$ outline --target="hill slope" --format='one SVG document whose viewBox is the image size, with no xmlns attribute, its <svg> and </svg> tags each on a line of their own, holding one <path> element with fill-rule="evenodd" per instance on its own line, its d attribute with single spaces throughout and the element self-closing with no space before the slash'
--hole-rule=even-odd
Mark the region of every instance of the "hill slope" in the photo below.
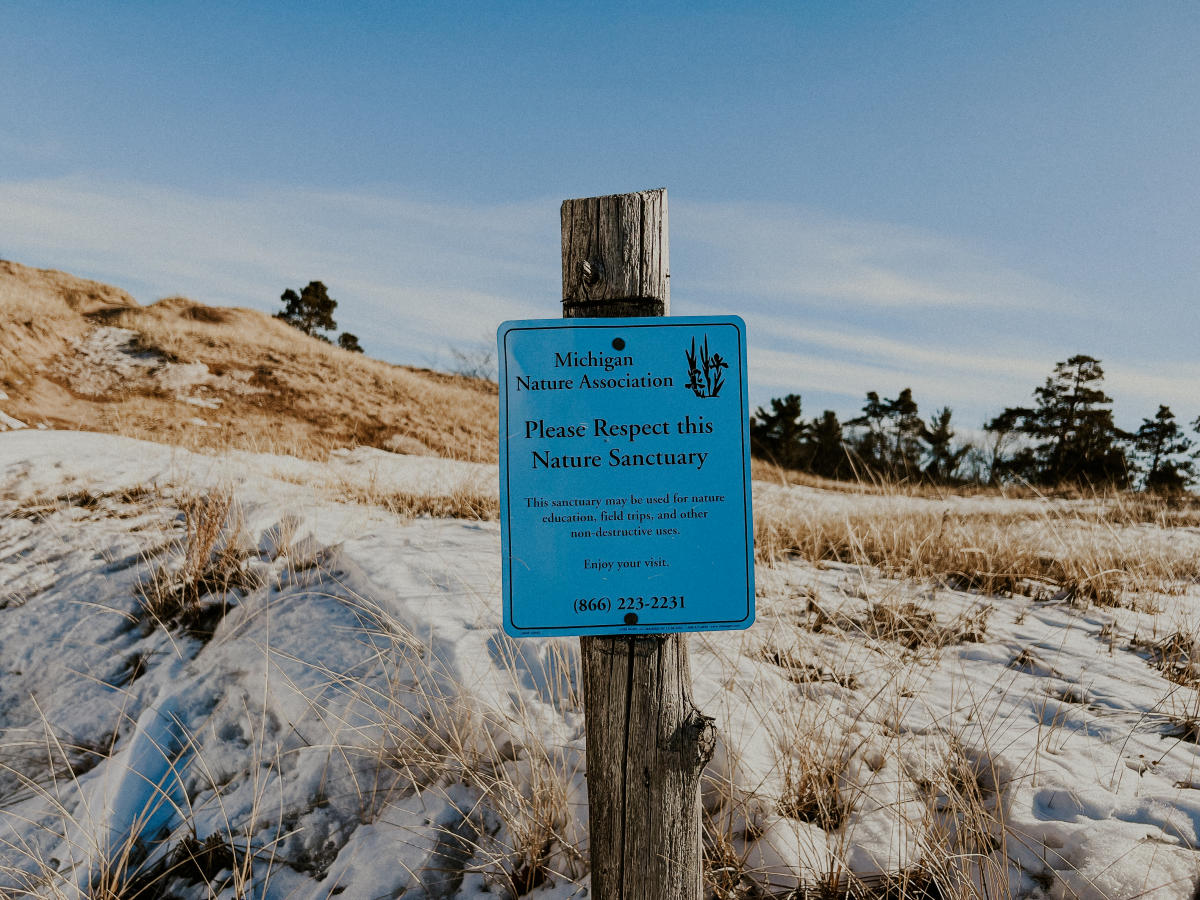
<svg viewBox="0 0 1200 900">
<path fill-rule="evenodd" d="M 265 450 L 319 460 L 336 447 L 363 445 L 389 450 L 484 462 L 496 459 L 496 386 L 488 382 L 388 364 L 323 343 L 263 313 L 249 309 L 208 306 L 177 296 L 143 307 L 122 290 L 62 273 L 0 261 L 0 372 L 1 410 L 25 425 L 110 432 L 201 449 Z"/>
</svg>

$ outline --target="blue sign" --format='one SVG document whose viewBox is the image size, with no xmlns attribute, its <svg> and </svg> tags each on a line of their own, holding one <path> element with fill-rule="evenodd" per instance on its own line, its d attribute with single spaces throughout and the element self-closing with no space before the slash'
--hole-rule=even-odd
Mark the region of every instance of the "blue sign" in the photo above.
<svg viewBox="0 0 1200 900">
<path fill-rule="evenodd" d="M 509 321 L 498 328 L 500 395 L 500 481 L 504 628 L 509 635 L 618 635 L 748 628 L 754 620 L 753 525 L 751 508 L 745 324 L 733 316 Z"/>
</svg>

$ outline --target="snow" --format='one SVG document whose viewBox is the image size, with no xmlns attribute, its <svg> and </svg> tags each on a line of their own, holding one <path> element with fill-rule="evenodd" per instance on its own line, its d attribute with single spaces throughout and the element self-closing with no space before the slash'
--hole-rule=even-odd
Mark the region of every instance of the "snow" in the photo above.
<svg viewBox="0 0 1200 900">
<path fill-rule="evenodd" d="M 505 897 L 531 859 L 546 862 L 544 876 L 523 895 L 544 900 L 587 896 L 586 782 L 576 640 L 506 638 L 499 627 L 499 530 L 495 523 L 405 517 L 330 499 L 329 485 L 421 493 L 496 492 L 495 467 L 360 449 L 336 453 L 327 464 L 246 452 L 216 458 L 120 437 L 75 432 L 19 431 L 0 434 L 0 893 L 74 897 L 97 883 L 125 847 L 142 872 L 175 864 L 172 894 L 182 897 Z M 786 562 L 759 569 L 759 621 L 750 632 L 693 634 L 690 646 L 696 706 L 718 720 L 718 745 L 701 790 L 707 820 L 727 841 L 727 868 L 779 895 L 809 881 L 858 875 L 871 882 L 939 866 L 976 885 L 1003 879 L 1015 897 L 1191 899 L 1200 873 L 1200 747 L 1177 727 L 1200 712 L 1197 690 L 1164 679 L 1132 639 L 1194 633 L 1200 609 L 1196 587 L 1162 602 L 1163 611 L 1082 609 L 1064 602 L 978 595 L 889 578 L 857 566 Z M 189 498 L 223 492 L 235 498 L 221 541 L 242 564 L 240 590 L 203 596 L 211 633 L 146 621 L 138 592 L 152 577 L 181 577 Z M 911 651 L 845 628 L 812 628 L 806 597 L 831 616 L 854 616 L 875 598 L 924 603 L 945 619 L 990 605 L 986 641 Z M 756 484 L 757 493 L 799 490 L 808 502 L 849 510 L 867 509 L 877 498 Z M 179 864 L 180 847 L 217 836 L 204 874 Z M 961 812 L 967 794 L 977 797 L 973 820 Z M 805 659 L 804 678 L 779 662 Z M 827 806 L 812 813 L 812 789 Z"/>
<path fill-rule="evenodd" d="M 0 432 L 11 430 L 16 430 L 28 427 L 26 423 L 8 415 L 0 409 Z M 0 390 L 0 401 L 11 399 L 6 392 Z"/>
<path fill-rule="evenodd" d="M 57 362 L 58 369 L 73 390 L 80 394 L 101 396 L 135 386 L 148 390 L 168 393 L 195 405 L 217 408 L 221 403 L 215 398 L 189 396 L 189 392 L 196 389 L 216 388 L 238 394 L 262 393 L 265 389 L 247 384 L 253 373 L 249 370 L 235 370 L 219 376 L 212 374 L 205 364 L 172 362 L 156 350 L 144 348 L 139 343 L 140 336 L 136 331 L 110 326 L 96 326 L 81 338 L 72 342 L 72 353 L 64 354 Z"/>
</svg>

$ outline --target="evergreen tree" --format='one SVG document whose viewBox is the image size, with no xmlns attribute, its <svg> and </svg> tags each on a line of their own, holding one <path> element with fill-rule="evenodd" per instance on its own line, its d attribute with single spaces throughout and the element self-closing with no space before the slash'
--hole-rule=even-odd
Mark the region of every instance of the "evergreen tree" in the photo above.
<svg viewBox="0 0 1200 900">
<path fill-rule="evenodd" d="M 885 424 L 889 413 L 889 401 L 883 401 L 877 392 L 871 391 L 866 394 L 866 402 L 862 408 L 862 415 L 848 421 L 847 425 L 864 427 L 865 431 L 858 435 L 853 442 L 855 451 L 865 466 L 872 471 L 881 472 L 886 470 L 889 456 Z"/>
<path fill-rule="evenodd" d="M 934 482 L 944 482 L 953 480 L 962 461 L 970 448 L 966 445 L 955 447 L 953 441 L 956 433 L 951 426 L 952 410 L 948 407 L 944 407 L 932 417 L 923 432 L 922 437 L 928 449 L 928 459 L 923 473 Z"/>
<path fill-rule="evenodd" d="M 919 416 L 917 403 L 913 400 L 911 388 L 904 388 L 896 399 L 887 401 L 887 414 L 893 434 L 889 464 L 890 474 L 894 477 L 908 477 L 920 471 L 920 460 L 923 452 L 922 439 L 925 432 L 925 426 Z"/>
<path fill-rule="evenodd" d="M 1013 479 L 1033 482 L 1037 480 L 1038 466 L 1032 447 L 1019 445 L 1010 456 L 1009 449 L 1017 443 L 1016 439 L 1026 430 L 1025 425 L 1035 415 L 1032 409 L 1022 407 L 1008 408 L 985 424 L 984 428 L 991 436 L 988 483 L 993 485 Z"/>
<path fill-rule="evenodd" d="M 785 468 L 798 469 L 802 467 L 806 451 L 804 439 L 808 428 L 801 415 L 801 397 L 796 394 L 789 394 L 782 398 L 772 398 L 770 412 L 759 406 L 752 418 L 750 425 L 751 449 L 754 454 Z"/>
<path fill-rule="evenodd" d="M 348 332 L 344 332 L 338 336 L 338 346 L 346 350 L 353 352 L 364 353 L 363 349 L 359 343 L 357 336 Z"/>
<path fill-rule="evenodd" d="M 1098 360 L 1087 355 L 1077 355 L 1057 364 L 1052 374 L 1035 393 L 1037 404 L 1034 409 L 1008 408 L 993 423 L 999 427 L 1013 424 L 1031 439 L 1031 447 L 1022 450 L 1004 466 L 1013 473 L 1044 484 L 1102 484 L 1125 485 L 1128 480 L 1127 462 L 1121 443 L 1132 437 L 1116 427 L 1112 419 L 1111 400 L 1102 390 L 1103 370 Z"/>
<path fill-rule="evenodd" d="M 1048 484 L 1071 483 L 1124 483 L 1127 479 L 1125 457 L 1117 443 L 1123 435 L 1114 425 L 1110 406 L 1113 400 L 1102 391 L 1103 370 L 1098 359 L 1084 355 L 1077 355 L 1056 365 L 1053 373 L 1035 393 L 1038 403 L 1029 432 L 1043 441 L 1041 451 L 1044 479 Z"/>
<path fill-rule="evenodd" d="M 850 470 L 848 456 L 843 437 L 842 427 L 835 412 L 827 409 L 820 419 L 813 419 L 808 428 L 808 442 L 807 465 L 813 473 L 831 479 L 838 479 L 846 477 Z"/>
<path fill-rule="evenodd" d="M 1144 488 L 1149 491 L 1172 493 L 1183 490 L 1194 476 L 1191 460 L 1177 458 L 1188 453 L 1194 443 L 1185 435 L 1168 406 L 1160 405 L 1154 417 L 1145 419 L 1134 436 L 1133 444 L 1144 471 Z"/>
<path fill-rule="evenodd" d="M 329 296 L 326 286 L 321 281 L 311 281 L 299 295 L 292 289 L 286 289 L 280 297 L 285 306 L 284 310 L 274 316 L 307 334 L 329 342 L 329 338 L 320 332 L 336 330 L 333 314 L 338 302 Z"/>
<path fill-rule="evenodd" d="M 855 440 L 855 449 L 867 467 L 890 478 L 903 478 L 914 474 L 920 470 L 920 458 L 923 450 L 921 440 L 924 424 L 919 418 L 918 409 L 910 388 L 904 388 L 895 399 L 880 399 L 879 394 L 873 391 L 867 393 L 862 415 L 851 420 L 847 424 L 866 428 Z"/>
</svg>

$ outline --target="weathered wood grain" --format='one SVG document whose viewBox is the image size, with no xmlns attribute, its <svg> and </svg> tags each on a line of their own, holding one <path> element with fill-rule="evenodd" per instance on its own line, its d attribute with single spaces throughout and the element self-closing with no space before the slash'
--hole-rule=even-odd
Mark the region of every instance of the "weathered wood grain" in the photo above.
<svg viewBox="0 0 1200 900">
<path fill-rule="evenodd" d="M 713 753 L 715 734 L 712 721 L 693 706 L 686 635 L 674 634 L 619 638 L 581 637 L 586 724 L 592 891 L 596 900 L 701 900 L 702 867 L 699 775 Z M 669 312 L 669 289 L 666 190 L 565 201 L 562 206 L 563 317 L 664 316 Z"/>
<path fill-rule="evenodd" d="M 563 314 L 564 318 L 610 316 L 660 316 L 669 314 L 668 222 L 666 189 L 658 189 L 634 193 L 563 201 L 561 212 L 563 275 Z"/>
</svg>

